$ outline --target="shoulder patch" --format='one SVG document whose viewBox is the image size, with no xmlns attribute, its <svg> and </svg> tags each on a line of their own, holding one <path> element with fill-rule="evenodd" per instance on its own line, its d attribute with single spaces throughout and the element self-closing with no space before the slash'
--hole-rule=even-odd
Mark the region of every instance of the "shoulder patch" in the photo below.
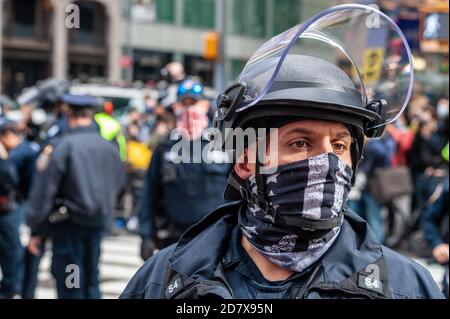
<svg viewBox="0 0 450 319">
<path fill-rule="evenodd" d="M 41 172 L 45 170 L 48 166 L 50 161 L 50 156 L 53 151 L 53 147 L 50 145 L 46 145 L 43 150 L 39 156 L 36 161 L 36 167 L 37 171 Z"/>
<path fill-rule="evenodd" d="M 165 294 L 167 299 L 169 299 L 181 290 L 184 286 L 183 280 L 181 276 L 176 276 L 175 279 L 173 279 L 167 287 L 166 290 Z"/>
<path fill-rule="evenodd" d="M 380 276 L 380 270 L 378 265 L 374 264 L 369 264 L 365 269 L 365 270 L 358 273 L 358 287 L 366 290 L 375 292 L 379 294 L 383 294 L 383 283 Z"/>
</svg>

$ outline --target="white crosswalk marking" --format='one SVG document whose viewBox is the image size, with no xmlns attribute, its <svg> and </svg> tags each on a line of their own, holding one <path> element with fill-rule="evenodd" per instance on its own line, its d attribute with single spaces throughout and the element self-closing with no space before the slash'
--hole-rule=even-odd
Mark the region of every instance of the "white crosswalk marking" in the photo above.
<svg viewBox="0 0 450 319">
<path fill-rule="evenodd" d="M 102 298 L 111 299 L 119 298 L 118 297 L 124 289 L 127 283 L 143 263 L 139 256 L 140 238 L 133 235 L 121 235 L 116 237 L 107 237 L 103 240 L 102 247 L 102 252 L 100 266 L 100 287 L 102 294 Z M 55 282 L 50 272 L 51 256 L 51 252 L 48 250 L 41 262 L 40 271 L 38 278 L 38 286 L 36 290 L 36 299 L 53 299 L 57 297 L 55 289 Z"/>
</svg>

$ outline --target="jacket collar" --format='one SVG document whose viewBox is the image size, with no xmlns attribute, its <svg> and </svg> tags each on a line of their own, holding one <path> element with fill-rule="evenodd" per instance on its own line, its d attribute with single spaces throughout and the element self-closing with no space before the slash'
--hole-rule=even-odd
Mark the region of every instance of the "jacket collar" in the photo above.
<svg viewBox="0 0 450 319">
<path fill-rule="evenodd" d="M 86 126 L 79 126 L 72 128 L 68 129 L 67 134 L 75 134 L 85 132 L 99 132 L 98 127 L 94 122 L 92 125 Z"/>
<path fill-rule="evenodd" d="M 320 260 L 311 285 L 318 289 L 340 289 L 344 287 L 344 291 L 350 291 L 359 292 L 370 297 L 381 296 L 387 297 L 388 293 L 387 273 L 383 258 L 381 245 L 365 221 L 350 211 L 346 211 L 344 220 L 339 237 L 324 256 Z M 204 288 L 208 286 L 213 289 L 223 298 L 231 298 L 232 294 L 224 277 L 222 269 L 232 230 L 237 224 L 237 213 L 244 202 L 240 201 L 221 206 L 187 231 L 181 238 L 169 260 L 169 271 L 166 279 L 169 286 L 178 278 L 184 282 L 183 286 L 198 284 Z M 377 279 L 383 284 L 381 290 L 365 285 L 367 276 L 371 276 L 373 268 Z M 166 297 L 175 296 L 166 292 Z"/>
</svg>

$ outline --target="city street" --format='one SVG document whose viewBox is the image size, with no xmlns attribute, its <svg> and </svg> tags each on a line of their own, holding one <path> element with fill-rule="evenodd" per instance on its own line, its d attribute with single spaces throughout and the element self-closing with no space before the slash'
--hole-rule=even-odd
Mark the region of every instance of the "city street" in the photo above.
<svg viewBox="0 0 450 319">
<path fill-rule="evenodd" d="M 114 299 L 118 297 L 125 287 L 127 283 L 141 265 L 142 261 L 139 256 L 139 249 L 140 241 L 139 237 L 131 235 L 122 235 L 115 237 L 106 237 L 102 245 L 102 252 L 100 268 L 100 286 L 102 294 L 102 298 L 109 299 Z M 36 293 L 36 298 L 41 299 L 52 299 L 56 298 L 56 292 L 54 288 L 54 280 L 50 272 L 51 256 L 49 250 L 44 257 L 41 266 L 41 270 L 39 274 L 39 284 Z"/>
<path fill-rule="evenodd" d="M 134 274 L 140 266 L 142 262 L 139 256 L 139 248 L 140 240 L 138 236 L 126 234 L 114 237 L 106 237 L 102 245 L 103 250 L 101 260 L 100 271 L 102 298 L 111 299 L 119 298 L 118 297 L 125 287 L 128 281 Z M 47 252 L 41 264 L 41 270 L 39 276 L 39 285 L 36 294 L 36 298 L 41 299 L 56 298 L 56 293 L 54 287 L 54 280 L 49 271 L 50 267 L 51 253 Z M 428 260 L 415 258 L 415 261 L 427 268 L 431 273 L 436 282 L 440 285 L 443 274 L 442 268 L 436 264 L 428 264 Z"/>
<path fill-rule="evenodd" d="M 441 299 L 448 295 L 449 233 L 449 48 L 449 0 L 0 0 L 0 215 L 0 299 L 118 299 L 124 291 L 123 299 L 196 298 L 250 299 L 331 298 Z M 193 238 L 183 238 L 170 263 L 177 271 L 171 272 L 163 253 L 144 265 L 156 250 L 176 241 L 188 228 Z M 195 283 L 188 283 L 180 274 L 195 276 Z"/>
</svg>

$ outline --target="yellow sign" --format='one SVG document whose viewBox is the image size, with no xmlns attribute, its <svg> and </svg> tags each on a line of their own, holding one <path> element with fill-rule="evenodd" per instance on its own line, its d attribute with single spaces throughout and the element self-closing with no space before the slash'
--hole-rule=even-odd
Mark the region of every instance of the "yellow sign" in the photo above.
<svg viewBox="0 0 450 319">
<path fill-rule="evenodd" d="M 207 60 L 217 60 L 219 56 L 219 33 L 215 32 L 207 32 L 204 37 L 204 44 L 203 57 Z"/>
<path fill-rule="evenodd" d="M 385 51 L 383 48 L 372 48 L 366 50 L 364 57 L 364 66 L 361 71 L 361 75 L 363 80 L 365 84 L 370 84 L 377 83 L 381 76 L 382 69 Z"/>
</svg>

